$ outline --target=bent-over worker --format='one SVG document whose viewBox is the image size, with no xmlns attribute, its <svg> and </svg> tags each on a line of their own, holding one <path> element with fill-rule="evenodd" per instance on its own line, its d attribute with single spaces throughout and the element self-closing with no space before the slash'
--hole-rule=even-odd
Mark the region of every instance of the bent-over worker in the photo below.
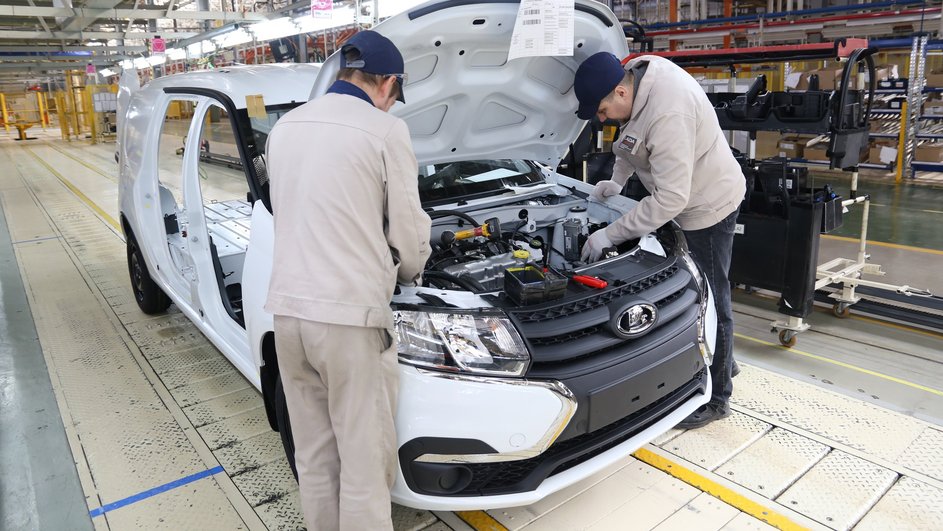
<svg viewBox="0 0 943 531">
<path fill-rule="evenodd" d="M 612 148 L 615 158 L 612 180 L 599 181 L 592 194 L 599 201 L 620 194 L 628 179 L 634 172 L 651 195 L 642 199 L 636 207 L 605 228 L 590 235 L 582 251 L 583 261 L 598 261 L 604 249 L 650 233 L 673 219 L 681 226 L 694 260 L 706 275 L 713 292 L 718 319 L 718 331 L 713 362 L 710 368 L 713 384 L 711 400 L 677 426 L 683 428 L 696 428 L 728 415 L 734 363 L 732 353 L 733 327 L 730 288 L 728 277 L 738 208 L 745 196 L 745 180 L 720 127 L 715 112 L 704 91 L 693 77 L 669 60 L 655 56 L 641 56 L 623 65 L 613 54 L 600 52 L 586 59 L 576 71 L 574 91 L 579 101 L 577 116 L 582 119 L 616 120 L 622 125 Z"/>
</svg>

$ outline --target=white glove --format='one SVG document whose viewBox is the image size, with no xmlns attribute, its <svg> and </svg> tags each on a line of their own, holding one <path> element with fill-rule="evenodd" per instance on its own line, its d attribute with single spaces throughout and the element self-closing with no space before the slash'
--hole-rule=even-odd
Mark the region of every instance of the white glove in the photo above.
<svg viewBox="0 0 943 531">
<path fill-rule="evenodd" d="M 590 235 L 583 247 L 581 255 L 581 261 L 588 263 L 595 262 L 601 257 L 603 250 L 610 247 L 615 247 L 607 235 L 605 230 L 598 230 Z"/>
<path fill-rule="evenodd" d="M 612 180 L 604 180 L 597 183 L 591 195 L 598 201 L 603 202 L 609 197 L 617 195 L 621 193 L 624 186 Z"/>
</svg>

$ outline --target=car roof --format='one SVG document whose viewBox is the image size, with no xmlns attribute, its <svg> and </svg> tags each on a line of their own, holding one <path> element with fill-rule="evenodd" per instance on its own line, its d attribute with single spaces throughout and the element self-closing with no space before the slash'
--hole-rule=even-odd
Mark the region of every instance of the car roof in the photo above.
<svg viewBox="0 0 943 531">
<path fill-rule="evenodd" d="M 321 65 L 313 64 L 265 64 L 236 66 L 171 75 L 155 79 L 141 90 L 164 90 L 168 88 L 186 88 L 209 89 L 221 92 L 231 99 L 236 108 L 247 108 L 247 96 L 263 95 L 265 105 L 274 105 L 294 102 L 306 103 Z"/>
</svg>

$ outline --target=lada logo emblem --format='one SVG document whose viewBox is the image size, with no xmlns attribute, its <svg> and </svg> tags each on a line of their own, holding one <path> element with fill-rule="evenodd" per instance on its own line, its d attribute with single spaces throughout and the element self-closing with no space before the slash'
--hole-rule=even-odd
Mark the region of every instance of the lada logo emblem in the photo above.
<svg viewBox="0 0 943 531">
<path fill-rule="evenodd" d="M 613 332 L 618 336 L 627 339 L 637 337 L 647 332 L 655 323 L 657 316 L 657 310 L 654 305 L 647 303 L 635 303 L 617 312 L 611 322 Z"/>
</svg>

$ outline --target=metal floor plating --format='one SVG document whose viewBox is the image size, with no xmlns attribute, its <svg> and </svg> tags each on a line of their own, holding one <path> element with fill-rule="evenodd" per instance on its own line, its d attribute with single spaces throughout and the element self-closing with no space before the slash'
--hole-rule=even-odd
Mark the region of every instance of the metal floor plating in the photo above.
<svg viewBox="0 0 943 531">
<path fill-rule="evenodd" d="M 130 293 L 123 241 L 117 228 L 116 172 L 109 146 L 86 146 L 43 140 L 21 146 L 0 140 L 0 166 L 10 169 L 0 176 L 0 198 L 70 446 L 95 529 L 298 529 L 304 527 L 296 489 L 277 434 L 269 429 L 259 394 L 177 309 L 155 318 L 140 313 Z M 735 385 L 731 416 L 697 431 L 672 430 L 621 464 L 528 507 L 466 513 L 433 513 L 394 506 L 395 529 L 485 529 L 769 529 L 768 521 L 782 528 L 855 529 L 943 529 L 943 431 L 929 412 L 917 418 L 873 399 L 842 389 L 827 389 L 821 378 L 840 379 L 807 365 L 777 366 L 788 361 L 789 352 L 766 343 L 759 331 L 767 311 L 738 304 L 736 352 L 744 368 Z M 911 347 L 908 332 L 896 331 L 866 344 L 816 325 L 799 347 L 844 361 L 828 349 L 876 357 L 907 349 L 939 363 L 943 337 L 925 335 Z M 913 411 L 929 411 L 943 395 L 928 381 L 927 390 Z M 182 485 L 158 492 L 160 487 L 198 476 Z"/>
</svg>

